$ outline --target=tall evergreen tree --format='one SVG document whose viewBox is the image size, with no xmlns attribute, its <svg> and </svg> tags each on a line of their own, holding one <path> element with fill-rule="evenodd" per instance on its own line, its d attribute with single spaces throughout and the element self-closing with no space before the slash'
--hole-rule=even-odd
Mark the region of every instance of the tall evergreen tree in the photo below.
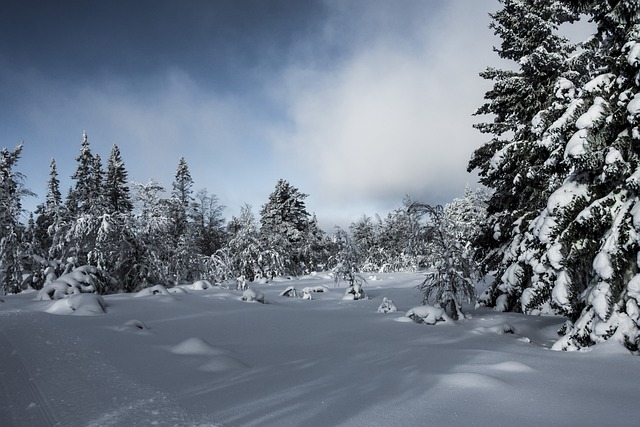
<svg viewBox="0 0 640 427">
<path fill-rule="evenodd" d="M 104 191 L 108 208 L 108 212 L 113 213 L 130 213 L 133 208 L 130 195 L 130 190 L 127 181 L 128 174 L 125 168 L 118 145 L 113 144 L 108 161 L 107 171 L 104 184 Z"/>
<path fill-rule="evenodd" d="M 174 237 L 177 241 L 187 230 L 188 215 L 191 204 L 193 200 L 193 181 L 186 160 L 181 155 L 177 168 L 174 181 L 172 185 L 172 200 L 173 206 L 172 213 L 172 217 L 174 229 Z"/>
<path fill-rule="evenodd" d="M 23 228 L 19 220 L 22 209 L 21 197 L 34 194 L 25 188 L 22 182 L 25 176 L 13 169 L 20 157 L 23 145 L 19 144 L 12 152 L 4 148 L 0 152 L 0 296 L 9 292 L 14 293 L 19 291 L 22 280 L 23 269 L 21 263 L 21 244 Z"/>
<path fill-rule="evenodd" d="M 51 159 L 50 166 L 49 178 L 47 182 L 47 192 L 44 204 L 39 205 L 36 210 L 37 218 L 34 232 L 37 245 L 37 252 L 44 256 L 48 256 L 48 253 L 53 243 L 52 234 L 54 230 L 51 228 L 56 222 L 61 210 L 62 202 L 62 197 L 60 192 L 58 174 L 55 159 Z"/>
<path fill-rule="evenodd" d="M 94 157 L 92 153 L 88 139 L 87 133 L 83 131 L 83 136 L 80 153 L 76 158 L 77 166 L 76 170 L 72 177 L 75 181 L 75 186 L 69 193 L 67 200 L 70 211 L 75 214 L 77 209 L 77 213 L 85 213 L 89 211 L 91 204 L 96 201 L 91 199 L 95 188 L 94 167 Z"/>
<path fill-rule="evenodd" d="M 556 345 L 556 349 L 575 349 L 595 344 L 608 339 L 616 339 L 632 351 L 638 352 L 640 343 L 640 276 L 638 266 L 640 250 L 640 152 L 638 145 L 640 136 L 640 3 L 631 0 L 571 2 L 586 11 L 599 28 L 589 47 L 593 52 L 590 80 L 579 88 L 579 96 L 567 109 L 568 121 L 571 125 L 564 134 L 565 144 L 563 158 L 567 172 L 562 186 L 552 194 L 540 216 L 540 223 L 549 227 L 540 227 L 539 235 L 549 240 L 551 247 L 549 254 L 554 260 L 559 274 L 550 291 L 553 305 L 576 321 Z"/>
<path fill-rule="evenodd" d="M 304 200 L 307 196 L 282 178 L 277 183 L 275 189 L 269 196 L 268 202 L 262 206 L 260 213 L 260 234 L 264 246 L 279 253 L 289 274 L 298 274 L 304 270 L 308 261 L 302 256 L 302 250 L 305 245 L 308 234 L 309 219 L 310 215 L 307 211 Z"/>
<path fill-rule="evenodd" d="M 494 136 L 489 142 L 475 152 L 469 164 L 469 170 L 478 169 L 481 183 L 493 190 L 488 203 L 486 227 L 476 243 L 479 248 L 477 255 L 482 261 L 486 272 L 494 273 L 496 280 L 490 286 L 483 299 L 486 304 L 510 310 L 520 310 L 520 297 L 524 289 L 531 286 L 533 271 L 527 260 L 532 257 L 526 253 L 533 248 L 531 243 L 526 242 L 530 225 L 544 206 L 545 200 L 561 184 L 562 166 L 560 162 L 563 142 L 556 131 L 541 137 L 540 130 L 556 120 L 573 97 L 584 66 L 580 57 L 569 58 L 575 47 L 557 33 L 558 25 L 576 20 L 577 15 L 571 8 L 559 1 L 539 0 L 501 0 L 503 8 L 491 16 L 493 20 L 490 26 L 501 39 L 501 46 L 495 49 L 501 58 L 512 61 L 515 70 L 487 69 L 481 76 L 494 82 L 494 88 L 485 95 L 487 102 L 478 110 L 478 114 L 492 114 L 493 121 L 475 125 L 482 132 Z"/>
</svg>

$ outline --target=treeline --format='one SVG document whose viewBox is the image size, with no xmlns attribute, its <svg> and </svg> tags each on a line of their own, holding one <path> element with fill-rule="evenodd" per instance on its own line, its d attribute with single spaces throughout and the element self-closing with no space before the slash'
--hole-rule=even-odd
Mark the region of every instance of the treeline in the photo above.
<svg viewBox="0 0 640 427">
<path fill-rule="evenodd" d="M 21 198 L 29 194 L 23 183 L 24 177 L 13 171 L 23 146 L 2 152 L 2 171 L 3 229 L 0 271 L 2 291 L 12 293 L 28 288 L 39 289 L 74 268 L 85 265 L 97 267 L 100 272 L 97 289 L 100 293 L 130 292 L 155 284 L 173 285 L 203 279 L 220 282 L 241 277 L 249 281 L 287 275 L 301 275 L 321 270 L 332 270 L 337 280 L 351 280 L 359 273 L 426 269 L 442 253 L 458 246 L 461 254 L 470 250 L 470 241 L 483 215 L 483 193 L 468 190 L 466 196 L 441 209 L 425 210 L 425 205 L 416 203 L 407 198 L 400 207 L 383 218 L 362 216 L 346 230 L 337 228 L 329 235 L 319 228 L 316 217 L 308 212 L 305 205 L 306 195 L 284 180 L 279 180 L 256 218 L 250 205 L 243 206 L 240 214 L 226 221 L 218 198 L 204 189 L 196 192 L 187 162 L 180 157 L 170 192 L 153 180 L 144 184 L 128 182 L 128 174 L 118 146 L 114 144 L 106 163 L 106 170 L 99 155 L 93 153 L 85 132 L 73 177 L 74 184 L 63 199 L 55 160 L 51 163 L 46 196 L 26 225 L 19 222 Z M 455 242 L 434 246 L 444 229 Z"/>
</svg>

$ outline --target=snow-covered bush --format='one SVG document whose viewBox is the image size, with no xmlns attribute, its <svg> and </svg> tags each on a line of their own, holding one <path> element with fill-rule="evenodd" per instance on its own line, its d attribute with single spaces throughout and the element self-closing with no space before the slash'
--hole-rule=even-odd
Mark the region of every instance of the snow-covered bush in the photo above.
<svg viewBox="0 0 640 427">
<path fill-rule="evenodd" d="M 280 293 L 280 296 L 286 297 L 293 298 L 297 297 L 297 290 L 292 286 L 288 286 L 284 291 Z"/>
<path fill-rule="evenodd" d="M 360 284 L 356 283 L 346 289 L 345 294 L 342 300 L 356 300 L 367 299 L 368 297 L 366 293 Z"/>
<path fill-rule="evenodd" d="M 397 311 L 397 308 L 393 302 L 393 301 L 385 297 L 384 297 L 382 302 L 378 308 L 377 311 L 379 313 L 392 313 Z"/>
<path fill-rule="evenodd" d="M 454 321 L 446 313 L 446 311 L 442 308 L 429 305 L 425 305 L 419 306 L 410 309 L 404 316 L 411 319 L 417 323 L 423 323 L 429 325 L 434 325 L 440 323 L 449 323 Z"/>
<path fill-rule="evenodd" d="M 60 299 L 72 294 L 87 293 L 93 293 L 97 291 L 98 279 L 100 271 L 97 267 L 86 265 L 77 268 L 69 273 L 64 274 L 49 284 L 44 286 L 38 293 L 36 298 L 39 300 L 53 300 Z"/>
<path fill-rule="evenodd" d="M 265 303 L 265 298 L 264 294 L 251 288 L 249 288 L 244 291 L 242 295 L 241 300 L 247 302 L 254 302 Z"/>
</svg>

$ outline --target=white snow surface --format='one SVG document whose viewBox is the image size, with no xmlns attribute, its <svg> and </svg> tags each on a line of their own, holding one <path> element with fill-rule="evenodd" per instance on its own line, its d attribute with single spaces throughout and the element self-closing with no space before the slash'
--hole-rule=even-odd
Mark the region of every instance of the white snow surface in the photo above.
<svg viewBox="0 0 640 427">
<path fill-rule="evenodd" d="M 267 304 L 247 304 L 241 301 L 242 292 L 215 286 L 202 290 L 137 298 L 130 294 L 103 296 L 107 311 L 97 316 L 50 315 L 47 309 L 75 297 L 52 301 L 35 301 L 33 293 L 2 297 L 0 308 L 0 425 L 5 426 L 358 426 L 435 425 L 458 426 L 601 426 L 636 426 L 640 413 L 636 391 L 640 380 L 639 358 L 628 353 L 617 343 L 606 343 L 591 351 L 569 352 L 549 351 L 565 318 L 552 316 L 531 316 L 463 306 L 468 319 L 436 326 L 397 321 L 399 314 L 380 315 L 377 310 L 384 298 L 391 299 L 402 313 L 420 304 L 422 294 L 414 287 L 423 281 L 421 274 L 387 273 L 365 286 L 369 299 L 358 301 L 341 300 L 345 288 L 335 289 L 331 277 L 318 275 L 268 284 L 251 284 L 251 288 L 265 295 Z M 315 293 L 312 301 L 279 296 L 288 286 L 300 289 L 309 286 L 327 286 L 332 292 Z"/>
</svg>

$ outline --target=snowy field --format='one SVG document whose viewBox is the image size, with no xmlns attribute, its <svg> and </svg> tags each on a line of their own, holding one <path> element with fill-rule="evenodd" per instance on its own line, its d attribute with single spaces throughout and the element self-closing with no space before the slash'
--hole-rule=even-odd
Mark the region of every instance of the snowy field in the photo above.
<svg viewBox="0 0 640 427">
<path fill-rule="evenodd" d="M 106 312 L 102 314 L 98 299 L 50 301 L 34 301 L 35 293 L 5 296 L 0 305 L 0 426 L 123 426 L 397 426 L 442 425 L 453 426 L 638 426 L 640 417 L 640 358 L 630 355 L 618 344 L 608 343 L 592 351 L 568 353 L 549 350 L 564 319 L 556 317 L 535 317 L 468 308 L 469 320 L 432 326 L 405 321 L 404 312 L 420 304 L 421 296 L 414 287 L 423 278 L 409 273 L 377 275 L 364 288 L 370 299 L 355 301 L 342 300 L 346 288 L 336 286 L 327 275 L 249 285 L 265 295 L 266 304 L 241 302 L 242 292 L 217 287 L 201 290 L 186 286 L 167 294 L 105 296 Z M 313 300 L 280 296 L 289 285 L 298 289 L 326 286 L 329 292 L 311 292 Z M 376 312 L 384 297 L 393 300 L 399 311 L 385 314 Z"/>
</svg>

